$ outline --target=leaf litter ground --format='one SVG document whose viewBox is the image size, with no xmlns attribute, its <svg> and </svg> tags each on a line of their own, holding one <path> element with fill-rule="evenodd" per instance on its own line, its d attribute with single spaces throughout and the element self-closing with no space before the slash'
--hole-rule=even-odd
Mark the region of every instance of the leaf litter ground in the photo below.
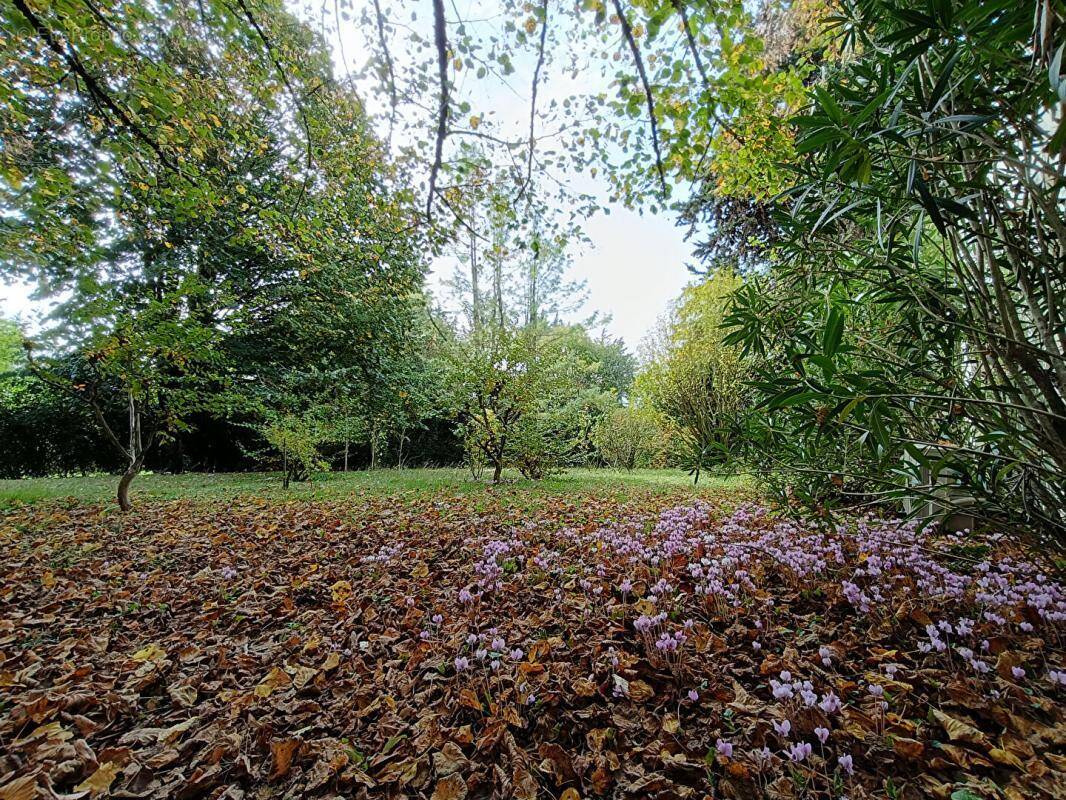
<svg viewBox="0 0 1066 800">
<path fill-rule="evenodd" d="M 301 797 L 548 798 L 822 797 L 1053 798 L 1066 796 L 1063 636 L 1066 594 L 1046 566 L 998 537 L 943 537 L 890 521 L 857 518 L 830 530 L 789 520 L 742 498 L 698 499 L 634 492 L 624 498 L 597 493 L 523 501 L 491 492 L 478 496 L 381 497 L 339 502 L 156 503 L 123 518 L 89 505 L 32 507 L 0 516 L 0 800 L 46 797 Z"/>
</svg>

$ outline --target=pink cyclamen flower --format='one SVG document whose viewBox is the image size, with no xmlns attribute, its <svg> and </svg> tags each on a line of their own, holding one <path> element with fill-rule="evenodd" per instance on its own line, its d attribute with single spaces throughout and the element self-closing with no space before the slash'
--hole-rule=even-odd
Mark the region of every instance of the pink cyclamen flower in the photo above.
<svg viewBox="0 0 1066 800">
<path fill-rule="evenodd" d="M 698 701 L 699 697 L 699 693 L 694 689 L 690 689 L 687 694 L 689 701 L 694 703 Z"/>
<path fill-rule="evenodd" d="M 523 649 L 519 648 L 513 648 L 509 654 L 511 659 L 515 661 L 521 660 L 524 655 Z"/>
<path fill-rule="evenodd" d="M 791 722 L 787 719 L 778 723 L 777 719 L 773 721 L 773 726 L 775 731 L 779 736 L 788 737 L 791 729 Z"/>
<path fill-rule="evenodd" d="M 815 735 L 818 737 L 819 741 L 823 744 L 828 740 L 830 733 L 829 729 L 821 726 L 817 726 L 814 730 Z"/>
<path fill-rule="evenodd" d="M 1053 685 L 1066 686 L 1066 671 L 1049 670 L 1048 677 L 1050 681 Z"/>
<path fill-rule="evenodd" d="M 883 696 L 884 690 L 882 686 L 878 684 L 871 684 L 868 688 L 869 693 L 873 696 L 879 698 Z"/>
<path fill-rule="evenodd" d="M 469 658 L 462 656 L 457 656 L 454 661 L 454 665 L 457 672 L 462 672 L 469 668 L 470 665 Z"/>
<path fill-rule="evenodd" d="M 444 619 L 443 615 L 439 614 L 434 614 L 431 620 L 434 624 L 439 626 L 443 623 Z"/>
<path fill-rule="evenodd" d="M 1017 680 L 1019 680 L 1025 677 L 1026 673 L 1025 669 L 1018 666 L 1013 666 L 1011 669 L 1012 676 Z"/>
<path fill-rule="evenodd" d="M 758 641 L 753 641 L 752 645 L 753 649 L 757 652 L 761 650 L 762 646 L 760 642 Z"/>
<path fill-rule="evenodd" d="M 791 699 L 794 695 L 794 690 L 791 684 L 778 682 L 776 679 L 771 679 L 770 682 L 774 698 L 778 700 Z"/>
<path fill-rule="evenodd" d="M 788 752 L 790 760 L 797 763 L 801 762 L 811 755 L 812 751 L 811 743 L 801 742 L 792 745 Z"/>
<path fill-rule="evenodd" d="M 819 706 L 825 713 L 830 714 L 840 710 L 842 704 L 839 698 L 832 692 L 830 692 L 824 696 L 819 704 Z"/>
<path fill-rule="evenodd" d="M 727 758 L 732 757 L 733 753 L 733 744 L 718 737 L 716 744 L 716 748 L 719 754 Z"/>
<path fill-rule="evenodd" d="M 854 771 L 853 762 L 853 757 L 849 754 L 845 754 L 838 757 L 838 763 L 841 768 L 847 775 L 852 775 Z"/>
</svg>

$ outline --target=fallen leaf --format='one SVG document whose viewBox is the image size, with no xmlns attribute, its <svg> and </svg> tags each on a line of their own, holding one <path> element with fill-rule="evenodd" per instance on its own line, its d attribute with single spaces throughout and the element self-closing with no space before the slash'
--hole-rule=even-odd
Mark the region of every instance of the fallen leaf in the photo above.
<svg viewBox="0 0 1066 800">
<path fill-rule="evenodd" d="M 910 759 L 917 759 L 921 758 L 925 750 L 925 746 L 921 741 L 910 738 L 902 737 L 894 737 L 892 741 L 893 751 L 899 756 Z"/>
<path fill-rule="evenodd" d="M 131 658 L 137 662 L 154 662 L 162 660 L 166 658 L 166 652 L 161 646 L 156 643 L 151 643 L 134 653 Z"/>
<path fill-rule="evenodd" d="M 89 792 L 91 797 L 108 792 L 112 784 L 122 768 L 117 762 L 103 762 L 95 772 L 75 787 L 74 792 Z"/>
<path fill-rule="evenodd" d="M 295 756 L 302 743 L 301 738 L 294 738 L 276 739 L 270 742 L 271 764 L 269 776 L 269 781 L 275 781 L 287 775 L 290 770 Z"/>
<path fill-rule="evenodd" d="M 629 682 L 628 692 L 628 696 L 636 702 L 645 702 L 651 699 L 655 693 L 653 688 L 646 682 L 640 679 Z"/>
<path fill-rule="evenodd" d="M 431 800 L 463 800 L 467 797 L 468 787 L 465 781 L 461 776 L 455 775 L 449 775 L 438 780 L 431 796 Z"/>
<path fill-rule="evenodd" d="M 938 722 L 945 731 L 951 741 L 961 741 L 982 746 L 987 745 L 987 738 L 981 731 L 970 724 L 947 714 L 937 709 L 933 709 L 930 713 L 933 719 Z"/>
<path fill-rule="evenodd" d="M 255 688 L 254 693 L 255 697 L 265 698 L 270 696 L 275 690 L 287 687 L 291 685 L 292 681 L 288 674 L 279 667 L 274 667 Z"/>
<path fill-rule="evenodd" d="M 0 800 L 32 800 L 37 796 L 38 773 L 35 772 L 30 774 L 16 778 L 0 787 Z"/>
</svg>

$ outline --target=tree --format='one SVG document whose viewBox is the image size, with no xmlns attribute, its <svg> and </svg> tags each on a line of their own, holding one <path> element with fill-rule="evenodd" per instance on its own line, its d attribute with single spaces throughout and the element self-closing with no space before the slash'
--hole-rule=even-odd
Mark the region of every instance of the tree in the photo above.
<svg viewBox="0 0 1066 800">
<path fill-rule="evenodd" d="M 687 288 L 677 305 L 660 342 L 653 348 L 652 357 L 636 378 L 636 395 L 676 425 L 681 464 L 693 473 L 697 483 L 703 467 L 726 461 L 734 455 L 750 367 L 737 347 L 726 344 L 721 326 L 731 296 L 743 281 L 732 272 L 721 271 L 704 282 Z"/>
<path fill-rule="evenodd" d="M 23 363 L 22 350 L 22 343 L 23 337 L 22 332 L 18 324 L 12 320 L 0 318 L 0 380 L 2 380 L 6 373 L 10 373 Z"/>
<path fill-rule="evenodd" d="M 1062 19 L 1061 8 L 1038 6 L 1034 36 L 1032 8 L 997 7 L 971 0 L 935 10 L 902 0 L 842 3 L 839 36 L 848 54 L 809 92 L 809 105 L 795 121 L 800 162 L 796 186 L 779 204 L 783 239 L 767 280 L 750 283 L 738 298 L 730 341 L 770 358 L 760 386 L 761 404 L 772 415 L 773 425 L 762 430 L 761 450 L 776 457 L 776 469 L 802 499 L 817 505 L 843 499 L 895 501 L 930 498 L 943 508 L 972 503 L 987 516 L 1059 533 L 1066 529 L 1066 348 L 1060 299 L 1066 294 L 1065 172 L 1066 126 L 1062 118 L 1062 52 L 1049 38 Z"/>
<path fill-rule="evenodd" d="M 184 428 L 195 413 L 222 415 L 255 404 L 253 363 L 236 360 L 254 334 L 269 333 L 277 338 L 258 351 L 294 355 L 282 340 L 293 331 L 278 321 L 289 315 L 291 326 L 323 322 L 341 297 L 376 324 L 392 312 L 382 297 L 406 297 L 419 285 L 421 269 L 410 256 L 410 219 L 357 99 L 334 81 L 328 50 L 275 1 L 166 3 L 151 7 L 129 0 L 59 10 L 16 1 L 5 10 L 5 89 L 0 115 L 13 146 L 3 149 L 0 230 L 0 260 L 6 273 L 30 278 L 66 299 L 53 316 L 57 324 L 40 337 L 32 363 L 41 376 L 60 387 L 67 379 L 56 367 L 72 356 L 82 361 L 86 380 L 65 387 L 88 403 L 107 439 L 128 463 L 117 492 L 121 508 L 129 509 L 128 487 L 154 445 Z M 116 391 L 128 407 L 128 431 L 121 435 L 103 409 Z M 370 340 L 365 324 L 351 348 Z"/>
<path fill-rule="evenodd" d="M 663 465 L 669 445 L 670 434 L 662 417 L 649 406 L 631 406 L 614 407 L 600 418 L 593 433 L 593 441 L 603 462 L 616 469 L 621 468 L 629 470 Z"/>
<path fill-rule="evenodd" d="M 482 458 L 493 467 L 493 482 L 499 482 L 505 465 L 518 466 L 527 477 L 539 477 L 565 464 L 575 444 L 565 434 L 578 410 L 573 401 L 578 397 L 581 365 L 557 340 L 535 328 L 510 329 L 493 326 L 483 328 L 462 338 L 455 338 L 442 344 L 443 385 L 448 395 L 448 404 L 459 421 L 469 458 Z"/>
</svg>

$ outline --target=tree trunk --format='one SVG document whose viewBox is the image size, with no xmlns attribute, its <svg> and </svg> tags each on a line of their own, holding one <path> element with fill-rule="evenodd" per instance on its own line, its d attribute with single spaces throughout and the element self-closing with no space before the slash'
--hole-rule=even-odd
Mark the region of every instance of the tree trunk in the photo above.
<svg viewBox="0 0 1066 800">
<path fill-rule="evenodd" d="M 122 512 L 127 513 L 133 508 L 129 498 L 129 486 L 142 469 L 147 451 L 144 445 L 142 435 L 141 412 L 131 391 L 128 396 L 129 430 L 129 442 L 127 454 L 129 460 L 128 467 L 120 479 L 117 490 L 116 498 Z M 154 437 L 149 437 L 149 445 L 154 441 Z"/>
<path fill-rule="evenodd" d="M 349 470 L 349 438 L 346 434 L 344 446 L 343 469 L 345 473 Z"/>
<path fill-rule="evenodd" d="M 496 308 L 497 323 L 501 331 L 504 327 L 504 309 L 502 287 L 502 266 L 501 259 L 497 257 L 494 264 L 493 283 L 494 296 Z"/>
<path fill-rule="evenodd" d="M 131 462 L 121 477 L 117 489 L 117 500 L 122 512 L 129 512 L 132 508 L 129 498 L 129 486 L 142 469 L 144 458 L 144 452 L 142 451 L 135 460 Z"/>
<path fill-rule="evenodd" d="M 377 434 L 377 428 L 375 424 L 371 429 L 370 444 L 370 450 L 371 456 L 369 469 L 373 470 L 377 468 L 377 451 L 378 447 Z"/>
<path fill-rule="evenodd" d="M 475 235 L 472 230 L 470 240 L 471 244 L 470 248 L 471 288 L 471 321 L 473 332 L 479 331 L 481 320 L 481 302 L 479 282 L 479 274 L 477 258 L 477 244 Z"/>
<path fill-rule="evenodd" d="M 290 473 L 289 471 L 287 449 L 283 449 L 282 453 L 283 457 L 283 489 L 288 489 L 290 482 Z"/>
<path fill-rule="evenodd" d="M 503 466 L 502 461 L 494 461 L 494 471 L 492 481 L 494 484 L 498 484 L 501 480 L 502 470 Z"/>
</svg>

